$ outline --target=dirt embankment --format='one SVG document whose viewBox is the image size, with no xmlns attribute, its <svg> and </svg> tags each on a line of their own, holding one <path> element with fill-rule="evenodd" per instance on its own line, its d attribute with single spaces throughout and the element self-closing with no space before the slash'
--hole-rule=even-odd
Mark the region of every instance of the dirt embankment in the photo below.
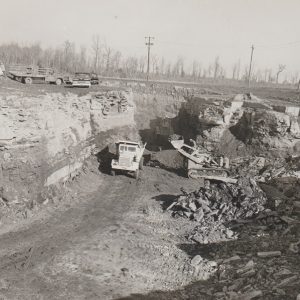
<svg viewBox="0 0 300 300">
<path fill-rule="evenodd" d="M 0 123 L 0 200 L 6 215 L 10 211 L 22 218 L 28 217 L 35 205 L 41 204 L 51 198 L 54 190 L 58 193 L 60 188 L 56 187 L 68 180 L 72 179 L 80 173 L 84 162 L 91 154 L 103 149 L 108 144 L 116 139 L 131 136 L 138 136 L 134 119 L 135 108 L 131 92 L 120 91 L 110 92 L 99 91 L 81 96 L 73 93 L 43 93 L 30 96 L 23 94 L 20 89 L 9 93 L 3 89 L 0 94 L 0 104 L 1 108 Z"/>
</svg>

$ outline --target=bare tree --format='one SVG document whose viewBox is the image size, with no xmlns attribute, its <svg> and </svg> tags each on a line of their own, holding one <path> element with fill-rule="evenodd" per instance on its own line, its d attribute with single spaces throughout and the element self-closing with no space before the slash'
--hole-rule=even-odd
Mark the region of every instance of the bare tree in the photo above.
<svg viewBox="0 0 300 300">
<path fill-rule="evenodd" d="M 160 62 L 159 70 L 160 74 L 162 74 L 163 75 L 165 71 L 165 61 L 164 57 L 161 57 Z"/>
<path fill-rule="evenodd" d="M 111 58 L 113 50 L 111 47 L 107 46 L 104 47 L 105 51 L 105 55 L 106 67 L 106 72 L 109 72 L 111 67 Z"/>
<path fill-rule="evenodd" d="M 172 73 L 171 71 L 172 67 L 170 62 L 168 62 L 166 66 L 166 69 L 165 74 L 166 74 L 168 78 L 170 78 Z"/>
<path fill-rule="evenodd" d="M 194 81 L 197 77 L 198 79 L 199 69 L 199 65 L 198 61 L 194 60 L 192 64 L 192 74 L 191 74 L 193 78 Z"/>
<path fill-rule="evenodd" d="M 97 73 L 99 69 L 99 60 L 100 56 L 101 46 L 100 36 L 98 35 L 94 35 L 92 41 L 92 49 L 94 57 L 94 69 Z"/>
<path fill-rule="evenodd" d="M 214 79 L 217 79 L 219 76 L 220 70 L 220 66 L 219 57 L 218 55 L 215 59 L 213 67 L 213 75 Z"/>
<path fill-rule="evenodd" d="M 66 40 L 63 45 L 64 50 L 63 63 L 63 68 L 68 72 L 69 72 L 73 71 L 74 67 L 75 53 L 75 44 L 70 42 L 69 40 Z"/>
<path fill-rule="evenodd" d="M 273 81 L 274 83 L 275 79 L 273 75 L 273 71 L 274 70 L 270 69 L 268 71 L 268 82 L 272 83 Z"/>
<path fill-rule="evenodd" d="M 264 81 L 263 80 L 263 78 L 262 73 L 260 69 L 257 69 L 257 70 L 255 74 L 255 81 L 260 82 Z"/>
<path fill-rule="evenodd" d="M 276 82 L 278 85 L 279 74 L 285 70 L 286 66 L 282 64 L 279 64 L 278 69 L 276 75 Z"/>
<path fill-rule="evenodd" d="M 139 72 L 143 74 L 145 69 L 145 65 L 147 60 L 147 57 L 145 56 L 140 56 L 138 64 L 139 64 Z"/>
<path fill-rule="evenodd" d="M 246 80 L 244 81 L 248 80 L 249 73 L 248 66 L 244 66 L 244 72 L 243 70 L 242 80 Z"/>
<path fill-rule="evenodd" d="M 132 77 L 137 74 L 138 66 L 138 59 L 135 57 L 132 56 L 127 58 L 126 59 L 123 63 L 124 69 L 127 76 Z"/>
<path fill-rule="evenodd" d="M 184 61 L 182 57 L 178 57 L 177 60 L 173 66 L 172 73 L 173 77 L 180 77 L 178 76 L 184 77 Z"/>
<path fill-rule="evenodd" d="M 220 66 L 219 74 L 219 78 L 223 78 L 222 79 L 226 78 L 226 70 L 222 67 Z"/>
<path fill-rule="evenodd" d="M 157 74 L 158 68 L 158 61 L 159 61 L 157 56 L 154 54 L 155 55 L 151 55 L 151 59 L 150 60 L 152 63 L 152 73 L 155 74 L 153 73 Z"/>
<path fill-rule="evenodd" d="M 112 68 L 114 72 L 118 72 L 120 68 L 121 59 L 122 55 L 120 51 L 116 51 L 113 56 L 112 59 Z"/>
<path fill-rule="evenodd" d="M 298 83 L 299 79 L 299 72 L 297 71 L 298 72 L 294 72 L 291 77 L 291 83 L 294 85 Z"/>
<path fill-rule="evenodd" d="M 212 64 L 208 64 L 210 65 L 208 66 L 206 74 L 208 75 L 206 76 L 210 78 L 211 76 L 212 78 L 213 69 L 213 65 Z"/>
<path fill-rule="evenodd" d="M 239 80 L 240 79 L 240 75 L 241 65 L 240 58 L 237 63 L 236 75 L 236 79 Z"/>
<path fill-rule="evenodd" d="M 81 70 L 85 70 L 87 67 L 87 62 L 86 51 L 86 47 L 82 46 L 80 48 L 79 61 L 79 65 Z"/>
<path fill-rule="evenodd" d="M 239 80 L 240 76 L 240 60 L 238 60 L 232 67 L 232 79 L 234 79 Z"/>
<path fill-rule="evenodd" d="M 237 72 L 236 68 L 236 64 L 235 63 L 232 67 L 232 79 L 235 79 L 236 77 L 236 72 Z"/>
</svg>

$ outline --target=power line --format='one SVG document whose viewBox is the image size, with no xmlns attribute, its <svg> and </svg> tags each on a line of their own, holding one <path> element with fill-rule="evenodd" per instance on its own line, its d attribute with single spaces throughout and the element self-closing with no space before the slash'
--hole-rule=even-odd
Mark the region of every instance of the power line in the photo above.
<svg viewBox="0 0 300 300">
<path fill-rule="evenodd" d="M 248 83 L 248 88 L 250 88 L 251 73 L 252 63 L 254 49 L 254 45 L 252 45 L 251 49 L 250 64 L 249 68 Z"/>
<path fill-rule="evenodd" d="M 146 43 L 144 44 L 146 44 L 148 48 L 148 52 L 147 67 L 147 82 L 149 79 L 149 74 L 150 58 L 150 49 L 152 45 L 155 45 L 150 41 L 155 39 L 153 38 L 155 37 L 147 36 L 149 37 L 145 37 L 146 41 Z"/>
<path fill-rule="evenodd" d="M 293 46 L 298 46 L 300 45 L 300 41 L 295 41 L 291 42 L 277 44 L 261 45 L 256 45 L 256 47 L 261 48 L 277 48 Z"/>
</svg>

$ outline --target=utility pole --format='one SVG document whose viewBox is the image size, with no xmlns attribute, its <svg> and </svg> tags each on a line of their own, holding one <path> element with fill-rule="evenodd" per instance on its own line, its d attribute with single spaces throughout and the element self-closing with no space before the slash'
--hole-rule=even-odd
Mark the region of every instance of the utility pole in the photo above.
<svg viewBox="0 0 300 300">
<path fill-rule="evenodd" d="M 254 49 L 254 45 L 252 45 L 251 50 L 250 64 L 249 68 L 248 81 L 248 88 L 250 88 L 251 73 L 252 64 L 253 54 Z"/>
<path fill-rule="evenodd" d="M 149 81 L 149 77 L 150 63 L 150 47 L 154 44 L 150 41 L 155 39 L 153 38 L 155 37 L 147 36 L 149 37 L 145 37 L 146 41 L 145 45 L 146 44 L 148 48 L 147 68 L 147 81 Z"/>
</svg>

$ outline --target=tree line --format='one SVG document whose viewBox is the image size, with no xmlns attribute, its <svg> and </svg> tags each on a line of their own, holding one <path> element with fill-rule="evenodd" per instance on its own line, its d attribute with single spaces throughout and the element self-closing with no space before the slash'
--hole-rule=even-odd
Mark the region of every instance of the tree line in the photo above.
<svg viewBox="0 0 300 300">
<path fill-rule="evenodd" d="M 15 64 L 32 65 L 36 65 L 40 67 L 50 67 L 62 72 L 70 73 L 79 72 L 94 72 L 103 76 L 111 76 L 127 78 L 146 78 L 147 60 L 146 55 L 138 56 L 125 56 L 119 51 L 112 48 L 97 35 L 95 35 L 92 40 L 91 47 L 84 46 L 76 47 L 75 43 L 66 40 L 63 45 L 53 48 L 42 48 L 39 43 L 24 46 L 14 42 L 0 45 L 0 60 L 7 66 Z M 155 54 L 150 57 L 150 75 L 152 79 L 183 80 L 189 80 L 198 81 L 204 78 L 212 78 L 213 80 L 228 79 L 244 81 L 248 80 L 248 65 L 242 65 L 239 59 L 232 65 L 231 69 L 225 69 L 222 64 L 218 55 L 212 62 L 205 66 L 201 62 L 194 60 L 191 64 L 187 64 L 184 57 L 180 57 L 174 62 L 168 61 L 163 57 L 159 57 Z M 275 83 L 281 82 L 289 84 L 296 84 L 299 80 L 299 73 L 297 72 L 292 75 L 282 75 L 286 69 L 284 64 L 279 64 L 277 69 L 267 68 L 263 70 L 255 67 L 251 75 L 251 80 L 256 82 Z"/>
</svg>

